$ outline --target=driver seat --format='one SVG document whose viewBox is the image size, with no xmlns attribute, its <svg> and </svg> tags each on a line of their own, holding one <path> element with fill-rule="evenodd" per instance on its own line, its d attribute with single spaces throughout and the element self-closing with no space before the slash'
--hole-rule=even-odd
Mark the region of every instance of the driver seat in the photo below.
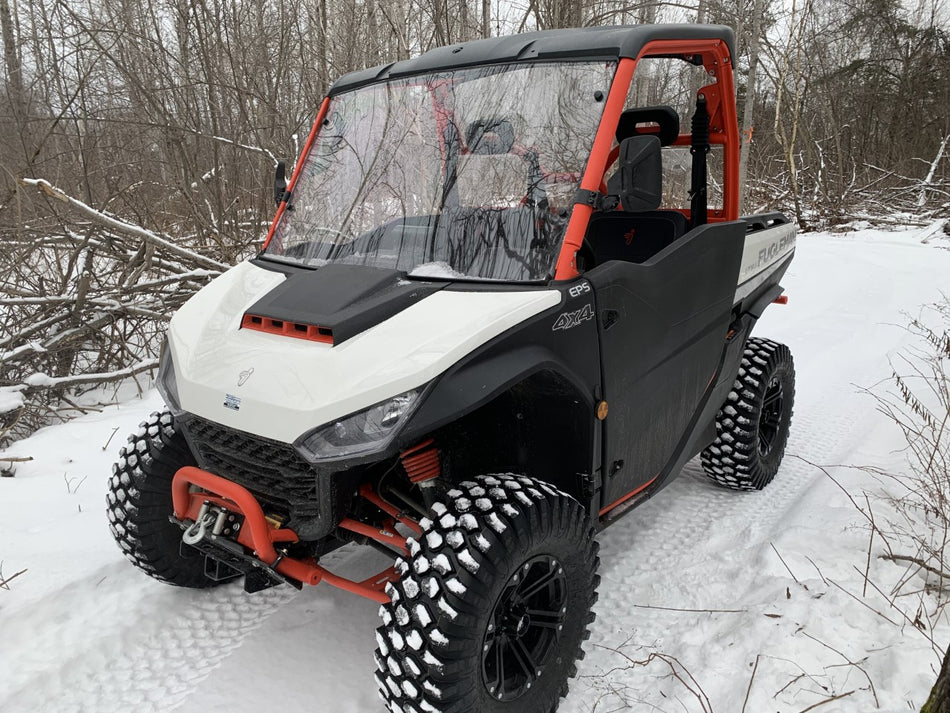
<svg viewBox="0 0 950 713">
<path fill-rule="evenodd" d="M 591 216 L 585 241 L 590 248 L 584 262 L 592 261 L 593 265 L 585 265 L 585 269 L 612 260 L 618 260 L 635 263 L 645 262 L 688 232 L 688 222 L 684 214 L 674 210 L 657 210 L 658 204 L 652 210 L 632 212 L 620 209 L 595 213 Z M 662 146 L 672 145 L 679 135 L 679 116 L 670 106 L 653 106 L 626 110 L 621 114 L 616 134 L 618 144 L 627 138 L 638 135 L 656 136 Z M 607 193 L 614 196 L 620 193 L 618 170 L 607 180 Z"/>
</svg>

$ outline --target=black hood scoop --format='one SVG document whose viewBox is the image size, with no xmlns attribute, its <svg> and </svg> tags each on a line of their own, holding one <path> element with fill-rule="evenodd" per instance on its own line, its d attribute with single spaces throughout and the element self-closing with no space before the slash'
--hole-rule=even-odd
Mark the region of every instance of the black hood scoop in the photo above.
<svg viewBox="0 0 950 713">
<path fill-rule="evenodd" d="M 413 304 L 445 287 L 448 283 L 416 282 L 407 280 L 405 272 L 365 266 L 332 263 L 317 269 L 280 267 L 288 278 L 249 308 L 246 314 L 280 322 L 314 326 L 332 333 L 332 344 L 338 344 L 390 318 Z M 265 265 L 258 262 L 259 266 L 274 269 L 273 263 Z"/>
</svg>

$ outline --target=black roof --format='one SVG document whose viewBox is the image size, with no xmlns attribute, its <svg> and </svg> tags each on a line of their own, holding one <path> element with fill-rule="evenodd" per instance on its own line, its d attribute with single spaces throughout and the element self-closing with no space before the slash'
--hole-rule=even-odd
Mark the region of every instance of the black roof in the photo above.
<svg viewBox="0 0 950 713">
<path fill-rule="evenodd" d="M 654 40 L 685 40 L 722 39 L 728 45 L 730 56 L 734 56 L 734 34 L 732 29 L 723 25 L 691 24 L 645 24 L 541 31 L 474 41 L 437 48 L 412 59 L 378 66 L 344 75 L 333 84 L 329 91 L 331 95 L 384 79 L 476 65 L 521 61 L 565 59 L 569 60 L 635 58 L 647 43 Z"/>
</svg>

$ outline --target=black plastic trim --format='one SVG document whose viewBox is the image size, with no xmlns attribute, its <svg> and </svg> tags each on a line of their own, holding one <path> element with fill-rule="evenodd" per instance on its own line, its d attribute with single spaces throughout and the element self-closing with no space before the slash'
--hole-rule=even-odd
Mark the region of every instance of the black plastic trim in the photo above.
<svg viewBox="0 0 950 713">
<path fill-rule="evenodd" d="M 480 40 L 437 48 L 412 59 L 383 65 L 344 75 L 331 86 L 327 95 L 331 96 L 386 79 L 473 66 L 525 61 L 564 60 L 572 61 L 635 58 L 648 43 L 655 40 L 697 40 L 720 39 L 728 45 L 730 57 L 734 56 L 735 38 L 733 30 L 723 25 L 668 24 L 653 24 L 549 30 Z"/>
<path fill-rule="evenodd" d="M 447 283 L 407 281 L 403 272 L 370 267 L 332 263 L 315 270 L 304 268 L 286 270 L 287 279 L 269 292 L 248 309 L 248 313 L 257 316 L 315 326 L 331 330 L 334 346 L 386 320 L 419 301 L 445 287 Z"/>
</svg>

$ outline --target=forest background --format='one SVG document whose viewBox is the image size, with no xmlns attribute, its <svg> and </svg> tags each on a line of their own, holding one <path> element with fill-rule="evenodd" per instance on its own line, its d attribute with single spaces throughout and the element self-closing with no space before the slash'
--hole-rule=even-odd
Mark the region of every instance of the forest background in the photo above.
<svg viewBox="0 0 950 713">
<path fill-rule="evenodd" d="M 783 209 L 806 230 L 861 223 L 932 224 L 939 230 L 950 206 L 950 16 L 943 0 L 790 0 L 702 0 L 691 2 L 628 2 L 618 0 L 386 0 L 0 0 L 3 54 L 0 99 L 0 416 L 0 448 L 46 424 L 86 409 L 80 392 L 152 373 L 165 324 L 178 305 L 215 275 L 257 249 L 273 212 L 272 183 L 276 160 L 296 156 L 329 84 L 344 72 L 412 56 L 439 45 L 534 29 L 646 22 L 721 22 L 737 29 L 736 62 L 745 212 Z"/>
</svg>

